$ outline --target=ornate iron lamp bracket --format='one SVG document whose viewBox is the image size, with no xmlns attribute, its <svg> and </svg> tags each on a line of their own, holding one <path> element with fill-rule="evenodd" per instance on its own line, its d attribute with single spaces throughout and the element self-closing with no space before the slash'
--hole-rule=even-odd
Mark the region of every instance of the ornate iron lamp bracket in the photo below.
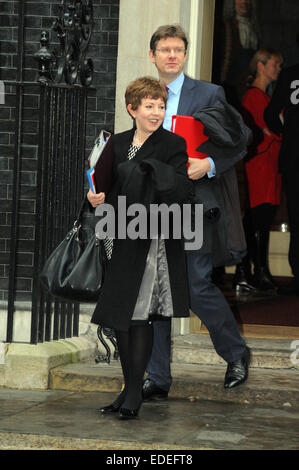
<svg viewBox="0 0 299 470">
<path fill-rule="evenodd" d="M 106 351 L 106 355 L 99 353 L 95 360 L 96 363 L 102 362 L 106 362 L 110 365 L 111 354 L 111 350 L 109 345 L 106 340 L 107 339 L 111 342 L 114 348 L 114 353 L 113 357 L 116 361 L 119 357 L 119 354 L 116 341 L 114 329 L 106 328 L 99 326 L 97 330 L 97 334 L 100 341 L 104 347 Z M 105 335 L 106 339 L 104 339 L 103 335 Z"/>
<path fill-rule="evenodd" d="M 53 82 L 60 83 L 64 80 L 69 85 L 74 85 L 79 81 L 84 86 L 90 86 L 93 79 L 93 63 L 91 59 L 86 57 L 92 33 L 93 25 L 93 5 L 92 0 L 62 0 L 59 9 L 59 17 L 53 22 L 52 30 L 56 33 L 60 43 L 59 47 L 52 52 L 48 49 L 49 43 L 49 35 L 46 31 L 42 31 L 41 36 L 41 49 L 33 55 L 39 66 L 39 76 L 38 81 L 45 83 Z"/>
</svg>

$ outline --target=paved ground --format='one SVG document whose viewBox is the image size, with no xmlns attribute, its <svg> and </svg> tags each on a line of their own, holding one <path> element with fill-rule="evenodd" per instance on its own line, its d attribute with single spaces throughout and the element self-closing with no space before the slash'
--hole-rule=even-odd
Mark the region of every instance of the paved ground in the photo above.
<svg viewBox="0 0 299 470">
<path fill-rule="evenodd" d="M 278 408 L 236 403 L 170 398 L 166 401 L 144 403 L 141 409 L 139 419 L 132 421 L 120 421 L 117 416 L 102 416 L 97 410 L 100 406 L 111 403 L 115 396 L 115 392 L 85 392 L 54 390 L 40 391 L 0 389 L 0 449 L 79 450 L 169 450 L 191 450 L 208 449 L 241 450 L 294 450 L 299 448 L 299 408 L 286 404 Z"/>
</svg>

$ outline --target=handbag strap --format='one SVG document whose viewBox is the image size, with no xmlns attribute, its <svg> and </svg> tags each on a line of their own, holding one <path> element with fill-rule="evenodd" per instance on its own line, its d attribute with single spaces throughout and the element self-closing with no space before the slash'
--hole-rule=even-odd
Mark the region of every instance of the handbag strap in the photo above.
<svg viewBox="0 0 299 470">
<path fill-rule="evenodd" d="M 82 201 L 79 209 L 78 214 L 74 223 L 74 226 L 79 225 L 79 226 L 81 225 L 81 221 L 83 213 L 83 211 L 85 204 L 87 200 L 87 195 L 86 193 Z"/>
</svg>

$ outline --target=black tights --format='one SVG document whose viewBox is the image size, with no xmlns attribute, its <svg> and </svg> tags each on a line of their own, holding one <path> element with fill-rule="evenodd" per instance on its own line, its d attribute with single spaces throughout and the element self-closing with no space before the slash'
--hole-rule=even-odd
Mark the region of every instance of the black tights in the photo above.
<svg viewBox="0 0 299 470">
<path fill-rule="evenodd" d="M 253 232 L 260 231 L 265 232 L 263 231 L 269 232 L 274 218 L 277 210 L 277 206 L 272 204 L 264 203 L 250 209 L 250 214 L 252 229 Z"/>
<path fill-rule="evenodd" d="M 255 259 L 257 255 L 256 252 L 256 242 L 254 234 L 259 232 L 261 237 L 269 240 L 270 229 L 274 219 L 277 210 L 277 206 L 268 203 L 264 203 L 257 206 L 248 210 L 245 214 L 243 220 L 243 224 L 246 238 L 248 255 L 247 254 L 247 259 Z M 265 250 L 267 245 L 267 242 L 265 242 Z"/>
<path fill-rule="evenodd" d="M 153 331 L 152 324 L 145 322 L 133 322 L 127 332 L 119 331 L 115 331 L 122 369 L 124 377 L 125 387 L 114 403 L 116 405 L 120 405 L 124 408 L 132 410 L 138 408 L 142 400 L 142 390 L 143 378 L 148 361 L 149 361 L 152 349 L 153 337 Z"/>
</svg>

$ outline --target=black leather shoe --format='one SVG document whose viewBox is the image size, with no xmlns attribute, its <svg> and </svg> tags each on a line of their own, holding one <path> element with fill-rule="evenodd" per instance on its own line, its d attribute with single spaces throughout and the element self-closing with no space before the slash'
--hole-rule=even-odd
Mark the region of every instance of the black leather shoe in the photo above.
<svg viewBox="0 0 299 470">
<path fill-rule="evenodd" d="M 266 291 L 270 290 L 273 291 L 277 290 L 277 286 L 274 280 L 267 267 L 259 267 L 259 269 L 255 270 L 254 275 L 254 285 L 261 291 Z"/>
<path fill-rule="evenodd" d="M 143 400 L 150 400 L 154 399 L 159 400 L 164 400 L 168 398 L 168 392 L 158 387 L 152 380 L 147 378 L 144 382 L 143 384 L 142 393 Z"/>
<path fill-rule="evenodd" d="M 243 281 L 235 282 L 233 283 L 233 287 L 236 291 L 236 293 L 241 293 L 256 294 L 258 293 L 258 289 L 255 287 L 249 282 L 245 280 Z"/>
<path fill-rule="evenodd" d="M 224 382 L 224 388 L 228 388 L 230 389 L 237 386 L 246 381 L 248 374 L 248 370 L 250 362 L 251 357 L 250 353 L 250 349 L 246 346 L 246 350 L 241 359 L 233 362 L 228 363 L 227 369 Z"/>
<path fill-rule="evenodd" d="M 257 290 L 251 281 L 251 275 L 249 272 L 249 268 L 246 269 L 243 264 L 244 263 L 239 263 L 241 264 L 237 265 L 236 272 L 233 279 L 232 285 L 233 289 L 235 289 L 237 293 L 245 293 L 252 294 L 257 293 Z"/>
<path fill-rule="evenodd" d="M 119 411 L 119 418 L 123 420 L 136 419 L 138 416 L 140 406 L 136 409 L 132 409 L 134 410 L 124 408 L 120 408 Z"/>
<path fill-rule="evenodd" d="M 107 414 L 116 413 L 120 410 L 121 406 L 121 403 L 120 405 L 116 405 L 113 403 L 110 405 L 102 407 L 99 411 L 103 414 Z"/>
<path fill-rule="evenodd" d="M 121 407 L 124 402 L 126 395 L 125 391 L 123 390 L 118 396 L 115 401 L 111 404 L 107 406 L 102 407 L 99 411 L 103 414 L 106 414 L 117 413 Z"/>
</svg>

